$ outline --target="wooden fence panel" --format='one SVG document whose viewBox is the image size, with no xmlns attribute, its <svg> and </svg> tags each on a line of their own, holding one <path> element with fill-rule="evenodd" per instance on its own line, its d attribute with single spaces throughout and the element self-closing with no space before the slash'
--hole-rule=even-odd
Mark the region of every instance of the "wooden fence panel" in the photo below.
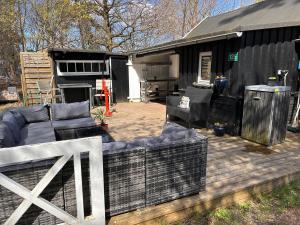
<svg viewBox="0 0 300 225">
<path fill-rule="evenodd" d="M 38 80 L 45 79 L 50 81 L 53 75 L 52 62 L 51 58 L 49 57 L 47 52 L 20 52 L 20 58 L 22 73 L 21 78 L 23 98 L 26 105 L 32 105 L 40 103 L 40 97 L 36 83 Z"/>
</svg>

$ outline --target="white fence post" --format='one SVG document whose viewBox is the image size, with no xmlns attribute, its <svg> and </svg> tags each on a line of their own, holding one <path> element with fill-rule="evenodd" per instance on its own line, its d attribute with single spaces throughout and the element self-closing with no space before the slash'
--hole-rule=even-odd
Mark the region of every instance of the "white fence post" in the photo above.
<svg viewBox="0 0 300 225">
<path fill-rule="evenodd" d="M 32 204 L 39 207 L 63 221 L 67 224 L 101 225 L 105 225 L 104 183 L 103 174 L 102 143 L 101 137 L 86 138 L 33 145 L 29 145 L 10 148 L 3 148 L 0 152 L 0 167 L 29 161 L 49 159 L 56 157 L 60 157 L 54 165 L 49 170 L 35 187 L 31 191 L 6 176 L 0 172 L 0 185 L 6 188 L 24 199 L 18 208 L 10 216 L 5 223 L 5 225 L 15 225 Z M 77 207 L 77 218 L 69 214 L 41 197 L 39 196 L 56 175 L 71 158 L 73 156 L 74 163 L 75 185 L 75 192 Z M 80 153 L 89 153 L 91 198 L 92 214 L 88 219 L 84 219 L 84 206 L 82 186 L 82 173 Z"/>
</svg>

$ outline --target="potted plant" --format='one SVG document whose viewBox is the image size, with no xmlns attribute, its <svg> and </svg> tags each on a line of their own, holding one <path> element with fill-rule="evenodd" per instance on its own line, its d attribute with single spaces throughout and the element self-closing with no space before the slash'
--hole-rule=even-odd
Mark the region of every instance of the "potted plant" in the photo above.
<svg viewBox="0 0 300 225">
<path fill-rule="evenodd" d="M 97 108 L 95 112 L 91 113 L 93 114 L 95 119 L 100 122 L 100 124 L 102 127 L 107 129 L 108 128 L 108 124 L 106 123 L 104 119 L 105 119 L 104 111 L 99 107 L 100 108 Z"/>
<path fill-rule="evenodd" d="M 214 125 L 214 131 L 215 135 L 221 137 L 222 135 L 223 137 L 225 133 L 225 129 L 226 123 L 216 122 Z"/>
</svg>

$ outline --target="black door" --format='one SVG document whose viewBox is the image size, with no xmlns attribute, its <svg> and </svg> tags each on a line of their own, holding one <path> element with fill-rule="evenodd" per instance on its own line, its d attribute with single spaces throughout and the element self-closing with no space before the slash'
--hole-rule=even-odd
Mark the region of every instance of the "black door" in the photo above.
<svg viewBox="0 0 300 225">
<path fill-rule="evenodd" d="M 128 60 L 126 59 L 128 58 L 112 58 L 111 60 L 112 74 L 113 97 L 113 99 L 114 103 L 123 102 L 124 102 L 128 101 L 129 91 L 129 86 L 128 71 L 128 67 L 126 64 Z"/>
</svg>

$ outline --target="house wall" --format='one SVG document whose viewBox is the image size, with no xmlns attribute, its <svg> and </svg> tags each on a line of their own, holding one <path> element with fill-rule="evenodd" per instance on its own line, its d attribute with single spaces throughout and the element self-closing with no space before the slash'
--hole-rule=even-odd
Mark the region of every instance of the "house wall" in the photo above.
<svg viewBox="0 0 300 225">
<path fill-rule="evenodd" d="M 212 77 L 211 82 L 213 82 L 216 75 L 222 74 L 228 78 L 230 86 L 229 91 L 231 96 L 243 96 L 244 88 L 246 85 L 261 84 L 267 84 L 268 77 L 275 75 L 278 69 L 290 70 L 287 80 L 287 84 L 295 91 L 297 87 L 298 73 L 297 67 L 299 58 L 300 51 L 296 48 L 294 40 L 300 37 L 300 27 L 289 27 L 282 28 L 244 32 L 242 37 L 233 39 L 182 47 L 176 50 L 180 55 L 180 87 L 183 88 L 190 85 L 197 80 L 199 61 L 199 52 L 212 51 Z M 229 52 L 239 52 L 239 58 L 238 62 L 228 62 L 228 56 Z"/>
<path fill-rule="evenodd" d="M 129 97 L 128 69 L 126 65 L 128 58 L 127 56 L 109 55 L 102 53 L 76 52 L 63 52 L 60 51 L 56 52 L 52 52 L 51 55 L 54 64 L 53 68 L 55 76 L 55 80 L 56 84 L 79 83 L 86 83 L 91 84 L 94 88 L 96 85 L 96 80 L 101 79 L 110 79 L 110 75 L 93 75 L 71 76 L 58 76 L 57 73 L 56 64 L 55 60 L 111 60 L 111 70 L 113 94 L 113 98 L 114 102 L 122 102 L 127 101 L 128 95 Z M 88 92 L 83 90 L 75 89 L 66 90 L 66 95 L 73 96 L 74 99 L 81 100 L 88 98 Z"/>
<path fill-rule="evenodd" d="M 290 27 L 286 28 L 281 28 L 243 32 L 242 38 L 237 38 L 183 47 L 176 49 L 176 52 L 180 54 L 179 83 L 180 88 L 185 88 L 198 80 L 199 52 L 212 51 L 212 72 L 211 83 L 213 83 L 216 75 L 222 74 L 229 79 L 229 97 L 217 96 L 213 96 L 212 103 L 212 111 L 209 119 L 211 123 L 218 122 L 226 122 L 230 127 L 227 133 L 236 134 L 240 134 L 243 103 L 244 87 L 248 85 L 263 84 L 267 84 L 268 77 L 276 75 L 278 69 L 289 70 L 287 85 L 291 86 L 293 91 L 297 91 L 299 73 L 297 68 L 300 52 L 298 44 L 296 45 L 294 40 L 300 37 L 300 27 Z M 236 62 L 228 62 L 228 56 L 229 52 L 239 52 L 239 60 Z"/>
</svg>

